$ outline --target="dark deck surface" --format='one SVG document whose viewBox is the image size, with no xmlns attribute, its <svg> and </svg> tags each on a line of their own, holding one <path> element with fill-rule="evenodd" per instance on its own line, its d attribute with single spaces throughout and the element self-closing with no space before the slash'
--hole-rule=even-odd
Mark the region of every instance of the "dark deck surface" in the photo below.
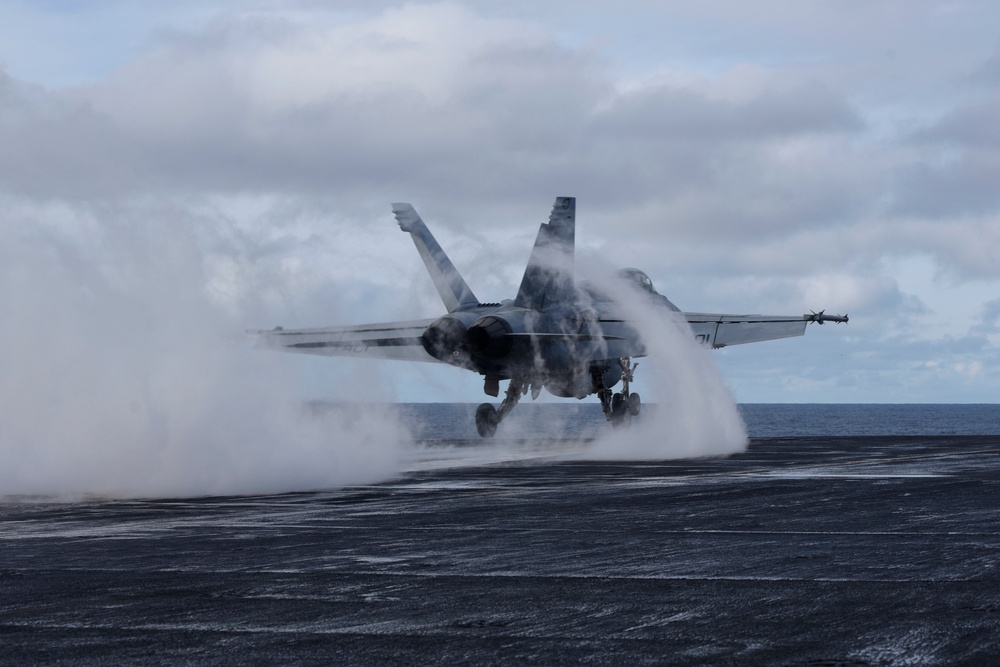
<svg viewBox="0 0 1000 667">
<path fill-rule="evenodd" d="M 410 472 L 387 484 L 330 492 L 242 498 L 0 505 L 0 661 L 10 664 L 49 662 L 108 664 L 313 662 L 327 664 L 804 664 L 821 665 L 998 663 L 1000 653 L 1000 437 L 816 438 L 754 441 L 748 453 L 724 459 L 665 462 L 556 462 L 541 460 Z"/>
</svg>

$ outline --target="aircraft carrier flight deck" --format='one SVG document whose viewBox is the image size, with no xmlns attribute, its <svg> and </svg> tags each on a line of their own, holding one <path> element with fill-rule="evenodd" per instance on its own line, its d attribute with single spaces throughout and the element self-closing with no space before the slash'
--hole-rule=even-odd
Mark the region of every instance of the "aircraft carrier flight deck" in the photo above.
<svg viewBox="0 0 1000 667">
<path fill-rule="evenodd" d="M 907 665 L 994 664 L 1000 654 L 1000 438 L 995 435 L 755 439 L 747 452 L 726 458 L 655 462 L 584 462 L 536 458 L 458 467 L 434 466 L 435 448 L 427 444 L 422 460 L 390 482 L 335 491 L 252 497 L 59 503 L 21 502 L 0 504 L 0 662 L 8 664 L 236 664 L 251 663 L 396 664 L 706 664 Z"/>
</svg>

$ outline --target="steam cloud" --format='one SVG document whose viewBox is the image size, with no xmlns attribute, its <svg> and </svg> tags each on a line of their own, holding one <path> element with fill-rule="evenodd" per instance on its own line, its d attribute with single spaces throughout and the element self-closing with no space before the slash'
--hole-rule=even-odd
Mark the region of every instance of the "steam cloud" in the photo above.
<svg viewBox="0 0 1000 667">
<path fill-rule="evenodd" d="M 187 496 L 307 490 L 384 479 L 397 469 L 398 450 L 410 436 L 391 414 L 344 418 L 342 411 L 306 411 L 286 358 L 252 349 L 240 313 L 213 298 L 196 229 L 190 221 L 124 219 L 120 212 L 98 211 L 88 215 L 52 210 L 38 217 L 8 213 L 0 226 L 0 309 L 4 322 L 0 334 L 0 496 Z"/>
<path fill-rule="evenodd" d="M 639 364 L 631 390 L 640 392 L 646 406 L 628 430 L 610 431 L 598 439 L 594 447 L 583 455 L 587 458 L 610 459 L 671 459 L 732 454 L 744 450 L 748 443 L 747 433 L 735 401 L 716 366 L 709 350 L 697 343 L 686 321 L 679 314 L 651 307 L 638 290 L 622 281 L 608 280 L 606 273 L 597 283 L 618 303 L 628 321 L 634 324 L 646 347 L 648 356 L 634 360 Z"/>
</svg>

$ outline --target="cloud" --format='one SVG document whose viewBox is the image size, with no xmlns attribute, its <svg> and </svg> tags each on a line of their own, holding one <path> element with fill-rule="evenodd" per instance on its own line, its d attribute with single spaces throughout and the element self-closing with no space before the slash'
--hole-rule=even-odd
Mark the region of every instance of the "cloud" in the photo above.
<svg viewBox="0 0 1000 667">
<path fill-rule="evenodd" d="M 581 86 L 586 87 L 585 60 L 567 57 L 558 47 L 536 38 L 524 26 L 484 21 L 455 5 L 389 9 L 376 17 L 344 25 L 303 25 L 276 18 L 227 19 L 188 39 L 176 39 L 79 95 L 110 120 L 153 161 L 151 174 L 158 186 L 223 190 L 263 188 L 310 193 L 377 188 L 387 182 L 427 188 L 444 179 L 453 179 L 457 187 L 490 188 L 490 181 L 475 183 L 498 151 L 521 150 L 523 141 L 542 151 L 553 135 L 538 123 L 550 120 L 552 131 L 561 127 L 557 116 L 539 112 L 549 109 L 577 109 Z M 525 137 L 525 128 L 534 128 L 535 137 Z M 467 168 L 478 160 L 479 169 Z"/>
<path fill-rule="evenodd" d="M 1000 297 L 986 302 L 982 307 L 982 312 L 979 324 L 973 328 L 973 332 L 982 335 L 990 335 L 1000 333 Z"/>
<path fill-rule="evenodd" d="M 198 232 L 198 219 L 177 208 L 91 206 L 88 211 L 51 205 L 0 214 L 0 300 L 6 323 L 0 335 L 0 400 L 5 417 L 0 427 L 0 496 L 20 495 L 181 496 L 273 492 L 323 488 L 382 479 L 395 473 L 399 446 L 409 438 L 405 427 L 389 412 L 368 406 L 341 412 L 306 413 L 292 367 L 270 357 L 251 353 L 238 321 L 255 307 L 244 302 L 235 316 L 223 306 L 227 296 L 213 289 L 209 258 Z M 365 397 L 389 396 L 369 382 Z M 229 257 L 239 264 L 239 252 Z"/>
<path fill-rule="evenodd" d="M 636 3 L 605 6 L 467 3 L 338 3 L 333 10 L 312 3 L 186 6 L 141 21 L 146 32 L 131 39 L 104 70 L 73 86 L 49 86 L 22 78 L 15 53 L 0 81 L 0 193 L 9 212 L 67 211 L 61 226 L 85 225 L 83 212 L 130 211 L 125 231 L 152 207 L 173 211 L 197 229 L 193 239 L 213 302 L 241 324 L 319 324 L 434 315 L 438 306 L 406 239 L 395 231 L 387 209 L 391 200 L 414 202 L 481 297 L 500 300 L 515 290 L 535 230 L 555 195 L 579 196 L 578 244 L 610 262 L 644 267 L 673 299 L 690 309 L 792 312 L 821 307 L 851 312 L 855 329 L 880 342 L 931 321 L 964 337 L 986 298 L 959 295 L 954 286 L 992 285 L 998 278 L 996 131 L 995 42 L 984 4 L 890 3 L 851 12 L 836 3 L 789 8 L 786 3 Z M 931 257 L 934 275 L 915 288 L 900 278 L 898 263 L 912 257 Z M 124 31 L 123 6 L 103 6 L 108 25 Z M 20 39 L 20 43 L 59 57 L 60 44 Z M 764 357 L 787 372 L 809 353 L 799 358 Z M 992 371 L 985 347 L 981 383 Z"/>
<path fill-rule="evenodd" d="M 0 140 L 5 148 L 0 154 L 0 188 L 8 193 L 40 198 L 57 196 L 84 197 L 103 194 L 111 190 L 126 190 L 140 186 L 135 176 L 145 159 L 136 146 L 125 139 L 120 130 L 110 118 L 93 110 L 88 104 L 55 96 L 41 88 L 17 81 L 0 70 Z"/>
<path fill-rule="evenodd" d="M 73 156 L 94 158 L 89 168 L 54 174 L 47 186 L 53 194 L 183 191 L 236 192 L 261 189 L 309 195 L 395 189 L 440 194 L 480 201 L 517 193 L 549 196 L 561 183 L 593 191 L 593 206 L 616 206 L 655 187 L 678 194 L 678 210 L 695 225 L 713 216 L 696 209 L 706 193 L 741 182 L 742 175 L 762 166 L 770 183 L 780 182 L 798 159 L 808 159 L 809 148 L 786 146 L 777 161 L 769 142 L 832 132 L 858 131 L 862 122 L 843 98 L 817 82 L 775 86 L 737 103 L 696 89 L 658 86 L 618 91 L 609 64 L 586 50 L 568 48 L 537 27 L 511 21 L 489 21 L 455 5 L 407 6 L 348 24 L 304 25 L 279 17 L 225 18 L 194 35 L 177 37 L 95 85 L 45 100 L 60 115 L 57 133 L 33 117 L 11 125 L 7 134 L 23 138 L 11 157 L 42 153 L 52 162 L 73 164 Z M 90 147 L 54 141 L 55 149 L 37 150 L 58 134 L 89 137 Z M 11 165 L 8 178 L 13 188 L 37 194 L 43 187 L 26 182 Z M 776 205 L 763 203 L 747 222 L 770 220 Z M 831 200 L 823 197 L 803 209 L 815 213 Z"/>
</svg>

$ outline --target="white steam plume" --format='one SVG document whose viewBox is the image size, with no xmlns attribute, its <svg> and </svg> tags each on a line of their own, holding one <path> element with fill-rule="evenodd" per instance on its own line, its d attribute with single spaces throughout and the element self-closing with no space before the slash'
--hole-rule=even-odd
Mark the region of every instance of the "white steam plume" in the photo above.
<svg viewBox="0 0 1000 667">
<path fill-rule="evenodd" d="M 630 429 L 608 430 L 583 457 L 603 459 L 669 459 L 724 455 L 745 450 L 748 442 L 746 430 L 735 401 L 711 357 L 711 351 L 696 342 L 690 327 L 680 314 L 651 306 L 638 289 L 622 280 L 609 278 L 613 273 L 609 270 L 599 277 L 590 273 L 591 280 L 618 303 L 625 317 L 638 330 L 649 356 L 632 360 L 639 363 L 631 389 L 640 393 L 645 405 L 639 417 L 633 420 Z M 588 261 L 583 266 L 592 267 L 600 262 Z M 621 391 L 621 383 L 613 389 Z"/>
<path fill-rule="evenodd" d="M 397 471 L 398 449 L 410 436 L 392 416 L 346 420 L 333 411 L 305 411 L 286 356 L 252 350 L 252 340 L 241 332 L 246 320 L 211 297 L 203 252 L 192 223 L 181 220 L 129 220 L 119 212 L 59 212 L 48 207 L 0 219 L 0 449 L 0 496 L 40 495 L 70 498 L 86 495 L 135 497 L 267 493 L 314 489 L 383 479 Z"/>
</svg>

